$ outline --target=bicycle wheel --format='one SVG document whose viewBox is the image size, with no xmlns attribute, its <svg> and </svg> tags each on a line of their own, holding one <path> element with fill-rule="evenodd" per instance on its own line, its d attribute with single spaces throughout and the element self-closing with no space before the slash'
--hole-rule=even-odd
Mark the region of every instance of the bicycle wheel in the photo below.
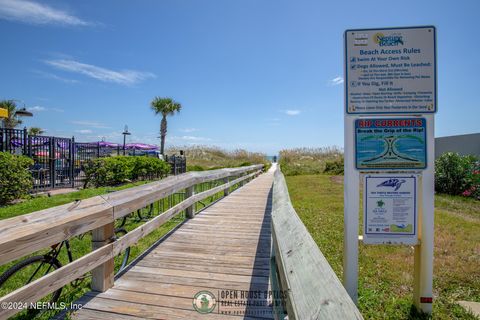
<svg viewBox="0 0 480 320">
<path fill-rule="evenodd" d="M 42 256 L 36 256 L 30 257 L 14 265 L 5 271 L 0 277 L 0 296 L 3 296 L 42 277 L 46 274 L 62 267 L 61 263 L 56 259 L 47 255 Z M 62 287 L 40 300 L 41 301 L 54 302 L 58 301 L 62 291 Z M 34 309 L 28 309 L 29 314 L 34 314 L 39 311 Z"/>
<path fill-rule="evenodd" d="M 115 225 L 116 229 L 120 229 L 124 227 L 127 221 L 127 219 L 129 215 L 125 216 L 124 216 L 120 222 L 121 223 L 117 226 L 116 227 Z M 117 219 L 115 223 L 117 223 L 118 220 Z"/>
<path fill-rule="evenodd" d="M 123 252 L 119 253 L 119 255 L 115 257 L 115 268 L 119 267 L 117 273 L 121 271 L 127 266 L 130 252 L 130 247 L 127 247 Z M 118 228 L 114 230 L 116 238 L 119 238 L 127 234 L 127 231 L 123 228 Z"/>
</svg>

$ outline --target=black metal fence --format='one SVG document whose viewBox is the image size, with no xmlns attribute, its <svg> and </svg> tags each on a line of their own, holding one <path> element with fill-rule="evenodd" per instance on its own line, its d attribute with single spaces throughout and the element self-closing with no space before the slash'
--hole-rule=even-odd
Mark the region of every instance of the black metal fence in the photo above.
<svg viewBox="0 0 480 320">
<path fill-rule="evenodd" d="M 166 161 L 170 164 L 171 168 L 171 173 L 172 175 L 176 175 L 181 173 L 185 173 L 187 171 L 186 158 L 183 156 L 178 156 L 175 155 L 171 156 L 166 156 L 165 162 Z"/>
<path fill-rule="evenodd" d="M 28 134 L 26 129 L 21 130 L 15 129 L 0 128 L 0 152 L 9 152 L 13 154 L 28 156 L 34 160 L 34 164 L 30 169 L 32 174 L 34 190 L 46 190 L 65 187 L 74 187 L 83 186 L 85 178 L 85 163 L 89 160 L 97 158 L 119 155 L 123 155 L 124 151 L 122 147 L 118 146 L 114 147 L 105 146 L 100 143 L 89 143 L 75 142 L 74 138 L 64 138 L 49 136 L 32 136 Z M 172 166 L 171 174 L 175 175 L 186 172 L 186 159 L 182 156 L 171 156 L 164 159 Z M 124 154 L 134 156 L 139 155 L 147 155 L 147 153 L 133 149 L 128 151 Z"/>
</svg>

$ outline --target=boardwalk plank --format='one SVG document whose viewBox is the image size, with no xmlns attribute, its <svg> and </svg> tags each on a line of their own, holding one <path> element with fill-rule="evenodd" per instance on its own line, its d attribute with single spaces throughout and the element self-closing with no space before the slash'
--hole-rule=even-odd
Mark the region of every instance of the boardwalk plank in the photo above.
<svg viewBox="0 0 480 320">
<path fill-rule="evenodd" d="M 253 290 L 262 292 L 270 290 L 271 220 L 271 190 L 273 175 L 269 172 L 252 181 L 204 210 L 185 223 L 128 268 L 114 283 L 114 287 L 103 293 L 89 293 L 78 301 L 84 302 L 84 308 L 75 312 L 74 319 L 162 319 L 245 319 L 272 318 L 268 299 L 263 298 L 249 301 L 258 301 L 261 306 L 226 306 L 219 302 L 224 301 L 225 297 L 221 297 L 225 291 L 244 291 Z M 217 307 L 212 314 L 200 314 L 193 309 L 193 296 L 201 290 L 208 290 L 217 296 Z M 237 312 L 239 315 L 225 314 L 218 314 L 219 307 L 222 311 Z"/>
</svg>

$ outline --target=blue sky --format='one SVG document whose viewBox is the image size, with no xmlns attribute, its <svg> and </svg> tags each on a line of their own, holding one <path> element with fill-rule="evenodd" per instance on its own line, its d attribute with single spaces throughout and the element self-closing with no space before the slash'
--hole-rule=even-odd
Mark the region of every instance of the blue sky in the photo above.
<svg viewBox="0 0 480 320">
<path fill-rule="evenodd" d="M 343 30 L 350 28 L 401 26 L 434 24 L 437 28 L 438 54 L 438 111 L 436 119 L 436 136 L 478 132 L 480 127 L 479 104 L 475 97 L 480 88 L 477 76 L 480 72 L 480 43 L 477 39 L 479 1 L 401 1 L 396 4 L 376 1 L 308 1 L 259 0 L 225 1 L 180 0 L 164 1 L 24 1 L 0 0 L 0 20 L 1 58 L 0 99 L 18 99 L 36 114 L 25 121 L 25 125 L 43 127 L 49 135 L 76 137 L 77 141 L 120 141 L 123 128 L 127 123 L 132 134 L 130 141 L 157 143 L 159 120 L 148 107 L 153 96 L 169 96 L 183 104 L 182 112 L 169 119 L 167 145 L 184 145 L 195 144 L 216 145 L 227 149 L 242 148 L 272 154 L 283 148 L 311 146 L 343 145 Z"/>
</svg>

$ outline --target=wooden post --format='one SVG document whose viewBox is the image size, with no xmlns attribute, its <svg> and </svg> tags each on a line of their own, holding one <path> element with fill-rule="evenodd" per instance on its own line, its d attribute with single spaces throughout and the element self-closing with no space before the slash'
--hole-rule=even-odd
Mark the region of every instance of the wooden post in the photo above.
<svg viewBox="0 0 480 320">
<path fill-rule="evenodd" d="M 225 190 L 224 188 L 224 195 L 225 197 L 229 195 L 230 188 L 226 188 Z M 229 178 L 227 177 L 223 179 L 223 180 L 226 185 L 229 181 Z"/>
<path fill-rule="evenodd" d="M 191 206 L 186 209 L 186 212 L 187 218 L 191 219 L 194 218 L 195 214 L 195 204 L 192 204 Z M 194 186 L 191 186 L 186 189 L 186 198 L 188 198 L 194 195 Z"/>
<path fill-rule="evenodd" d="M 113 248 L 112 246 L 111 258 L 103 264 L 92 270 L 92 282 L 91 287 L 93 291 L 104 292 L 113 286 L 114 280 L 114 267 Z M 113 222 L 106 225 L 96 229 L 92 230 L 92 249 L 94 250 L 109 244 L 114 236 L 114 224 Z"/>
</svg>

